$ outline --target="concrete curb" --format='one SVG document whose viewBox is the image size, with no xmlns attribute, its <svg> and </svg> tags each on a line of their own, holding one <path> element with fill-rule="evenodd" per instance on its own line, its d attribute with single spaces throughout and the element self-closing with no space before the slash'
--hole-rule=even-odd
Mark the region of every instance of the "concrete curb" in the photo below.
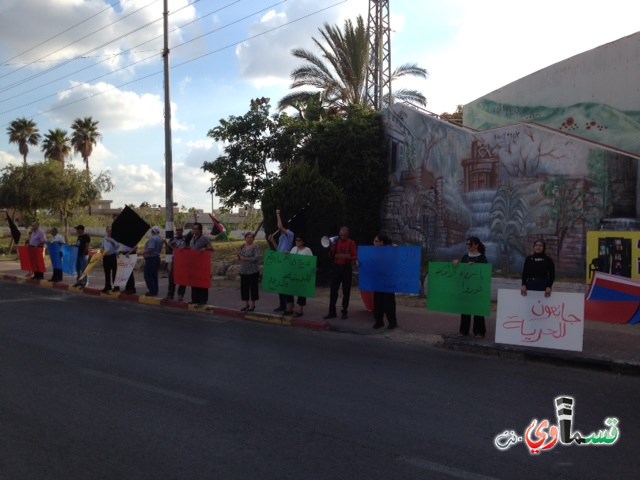
<svg viewBox="0 0 640 480">
<path fill-rule="evenodd" d="M 331 330 L 326 322 L 298 319 L 285 316 L 256 312 L 245 313 L 241 311 L 228 308 L 210 305 L 201 306 L 173 300 L 167 300 L 157 297 L 148 297 L 143 295 L 114 292 L 105 293 L 98 289 L 89 287 L 80 288 L 61 282 L 51 282 L 47 280 L 38 280 L 6 274 L 0 274 L 0 279 L 39 286 L 45 288 L 52 288 L 60 290 L 65 290 L 72 293 L 83 294 L 107 299 L 147 305 L 172 308 L 199 313 L 206 313 L 257 322 L 292 327 L 326 331 Z"/>
<path fill-rule="evenodd" d="M 465 340 L 455 337 L 443 336 L 443 341 L 439 346 L 450 350 L 497 356 L 501 358 L 537 361 L 557 365 L 598 370 L 630 375 L 640 375 L 640 364 L 631 363 L 597 356 L 589 356 L 574 354 L 569 352 L 559 351 L 550 352 L 503 344 L 477 342 L 469 339 Z"/>
<path fill-rule="evenodd" d="M 243 312 L 239 310 L 210 305 L 200 306 L 177 301 L 120 292 L 112 293 L 104 293 L 94 287 L 77 288 L 62 282 L 55 283 L 45 280 L 35 280 L 24 277 L 0 273 L 0 280 L 4 280 L 50 288 L 108 299 L 160 307 L 167 307 L 185 311 L 218 315 L 260 323 L 289 327 L 363 335 L 366 330 L 351 328 L 342 324 L 257 312 Z M 640 364 L 599 356 L 585 356 L 582 352 L 580 355 L 562 351 L 546 351 L 517 346 L 489 343 L 485 340 L 477 341 L 469 338 L 463 339 L 446 335 L 429 334 L 421 336 L 428 340 L 428 344 L 451 350 L 477 354 L 492 355 L 507 359 L 532 360 L 557 365 L 591 369 L 630 375 L 640 375 Z"/>
</svg>

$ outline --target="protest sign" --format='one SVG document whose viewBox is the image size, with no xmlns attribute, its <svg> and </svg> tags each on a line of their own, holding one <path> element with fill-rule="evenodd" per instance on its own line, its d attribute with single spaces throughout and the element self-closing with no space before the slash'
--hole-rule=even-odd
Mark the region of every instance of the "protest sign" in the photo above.
<svg viewBox="0 0 640 480">
<path fill-rule="evenodd" d="M 544 292 L 536 291 L 528 291 L 526 296 L 522 296 L 519 290 L 499 289 L 496 322 L 496 343 L 576 351 L 582 351 L 584 324 L 584 295 L 576 293 L 565 293 L 553 292 L 550 297 L 545 297 Z"/>
<path fill-rule="evenodd" d="M 211 282 L 211 251 L 205 251 L 185 249 L 176 249 L 174 252 L 174 270 L 173 272 L 175 285 L 181 285 L 209 289 Z"/>
<path fill-rule="evenodd" d="M 430 262 L 428 272 L 428 301 L 427 306 L 428 310 L 449 313 L 455 313 L 472 315 L 487 316 L 491 315 L 491 282 L 492 268 L 491 264 L 477 263 L 473 264 L 461 263 L 456 266 L 451 262 Z"/>
<path fill-rule="evenodd" d="M 76 246 L 63 245 L 62 248 L 63 257 L 63 261 L 62 265 L 63 272 L 69 275 L 77 275 L 76 268 L 78 252 L 78 247 Z"/>
<path fill-rule="evenodd" d="M 47 247 L 51 260 L 52 268 L 57 269 L 62 269 L 62 262 L 61 245 L 56 242 L 48 242 Z"/>
<path fill-rule="evenodd" d="M 20 260 L 21 269 L 30 272 L 46 272 L 46 269 L 44 261 L 44 247 L 39 247 L 19 246 L 17 247 Z"/>
<path fill-rule="evenodd" d="M 137 260 L 137 254 L 131 254 L 129 255 L 119 255 L 117 261 L 117 266 L 115 279 L 113 283 L 113 286 L 124 290 L 127 282 L 136 264 Z"/>
<path fill-rule="evenodd" d="M 382 246 L 378 247 L 370 246 L 360 246 L 358 250 L 359 272 L 358 280 L 360 290 L 366 291 L 396 293 L 415 294 L 420 294 L 421 247 L 415 246 Z"/>
<path fill-rule="evenodd" d="M 289 254 L 267 250 L 264 256 L 264 266 L 262 287 L 265 291 L 296 296 L 311 297 L 315 297 L 316 293 L 316 269 L 317 257 L 313 256 Z"/>
</svg>

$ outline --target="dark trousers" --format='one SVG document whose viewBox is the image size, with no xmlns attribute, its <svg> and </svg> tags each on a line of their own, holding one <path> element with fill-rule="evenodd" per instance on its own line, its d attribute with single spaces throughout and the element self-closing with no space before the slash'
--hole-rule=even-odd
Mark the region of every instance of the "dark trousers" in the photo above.
<svg viewBox="0 0 640 480">
<path fill-rule="evenodd" d="M 329 311 L 332 315 L 336 313 L 336 306 L 340 285 L 342 285 L 342 292 L 343 296 L 342 301 L 342 311 L 347 312 L 349 304 L 352 279 L 352 268 L 351 264 L 341 265 L 334 264 L 331 272 L 330 293 L 330 300 Z"/>
<path fill-rule="evenodd" d="M 51 281 L 55 282 L 64 280 L 63 279 L 63 270 L 61 269 L 55 269 L 55 267 L 53 270 L 53 274 L 51 280 Z"/>
<path fill-rule="evenodd" d="M 486 335 L 485 317 L 483 316 L 473 316 L 473 335 Z M 460 331 L 459 329 L 460 334 L 467 335 L 469 334 L 471 319 L 471 315 L 467 315 L 463 314 L 461 316 Z"/>
<path fill-rule="evenodd" d="M 125 287 L 125 291 L 131 293 L 136 293 L 136 289 L 134 276 L 133 271 L 132 272 L 128 279 Z"/>
<path fill-rule="evenodd" d="M 192 303 L 200 305 L 206 305 L 208 302 L 208 296 L 209 290 L 206 288 L 191 287 Z"/>
<path fill-rule="evenodd" d="M 259 299 L 259 274 L 260 273 L 256 272 L 252 274 L 240 274 L 241 284 L 241 300 L 246 301 L 255 301 Z"/>
<path fill-rule="evenodd" d="M 118 255 L 114 254 L 103 256 L 103 268 L 105 276 L 105 289 L 112 289 L 113 283 L 115 281 L 117 266 L 117 256 Z"/>
<path fill-rule="evenodd" d="M 158 273 L 160 262 L 159 256 L 154 256 L 152 257 L 146 257 L 144 267 L 144 279 L 150 294 L 157 295 L 159 287 L 158 284 Z"/>
<path fill-rule="evenodd" d="M 168 278 L 169 282 L 168 287 L 168 297 L 173 298 L 175 293 L 176 287 L 174 280 L 174 265 L 172 262 L 169 267 L 169 273 Z M 182 285 L 178 285 L 178 296 L 182 298 L 185 294 L 186 290 L 186 286 Z"/>
<path fill-rule="evenodd" d="M 389 325 L 397 325 L 396 312 L 396 307 L 395 294 L 386 292 L 374 292 L 374 317 L 376 324 L 383 324 L 384 315 L 386 315 Z"/>
</svg>

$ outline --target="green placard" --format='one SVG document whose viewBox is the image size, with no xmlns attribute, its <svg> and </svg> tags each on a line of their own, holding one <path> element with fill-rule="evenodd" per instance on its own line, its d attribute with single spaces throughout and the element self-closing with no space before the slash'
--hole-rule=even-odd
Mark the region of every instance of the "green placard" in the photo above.
<svg viewBox="0 0 640 480">
<path fill-rule="evenodd" d="M 427 306 L 428 310 L 440 312 L 487 316 L 491 315 L 491 286 L 492 268 L 491 264 L 478 263 L 474 264 L 460 264 L 456 267 L 452 262 L 430 262 L 428 268 L 428 299 Z"/>
<path fill-rule="evenodd" d="M 262 288 L 266 291 L 297 296 L 310 297 L 315 297 L 316 293 L 316 269 L 317 257 L 305 255 L 288 254 L 267 250 L 264 256 L 264 264 Z"/>
</svg>

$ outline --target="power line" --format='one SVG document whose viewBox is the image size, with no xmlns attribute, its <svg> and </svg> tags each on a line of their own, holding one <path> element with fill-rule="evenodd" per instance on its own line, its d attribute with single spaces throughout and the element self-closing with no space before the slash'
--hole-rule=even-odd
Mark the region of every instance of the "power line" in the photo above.
<svg viewBox="0 0 640 480">
<path fill-rule="evenodd" d="M 161 34 L 122 52 L 116 53 L 100 61 L 65 74 L 47 82 L 9 97 L 0 100 L 0 104 L 9 101 L 47 86 L 71 76 L 99 65 L 103 63 L 108 62 L 119 56 L 131 53 L 134 49 L 163 37 Z M 234 1 L 203 16 L 174 28 L 170 33 L 176 31 L 221 11 L 241 1 L 242 0 L 234 0 Z M 85 58 L 87 54 L 92 52 L 108 44 L 107 43 L 93 49 L 73 59 L 51 68 L 46 71 L 46 74 L 60 67 L 78 59 Z M 90 82 L 118 72 L 126 69 L 141 62 L 140 60 L 136 62 L 84 82 Z M 38 99 L 22 106 L 27 106 L 55 95 L 57 94 L 52 94 Z M 109 42 L 112 43 L 140 29 L 137 29 Z M 192 2 L 171 13 L 174 14 L 191 5 L 196 2 Z M 145 60 L 151 58 L 157 54 L 158 50 L 153 50 L 154 54 L 144 59 Z M 0 114 L 7 113 L 16 109 L 0 112 Z M 161 17 L 156 20 L 147 24 L 147 26 L 161 19 Z M 69 91 L 77 87 L 72 87 L 71 89 L 65 90 L 63 92 Z M 263 11 L 264 9 L 257 12 L 256 13 Z M 5 91 L 11 89 L 7 88 Z"/>
<path fill-rule="evenodd" d="M 45 55 L 28 64 L 25 65 L 3 75 L 0 75 L 0 79 L 4 78 L 31 65 L 37 61 L 44 59 L 69 47 L 123 20 L 146 8 L 159 0 L 152 0 L 152 1 L 128 14 L 111 23 L 91 32 L 76 40 Z M 36 78 L 46 73 L 51 70 L 75 60 L 74 58 L 54 67 L 27 78 L 26 81 Z M 1 91 L 5 91 L 10 89 L 25 82 L 25 80 L 10 85 Z"/>
<path fill-rule="evenodd" d="M 248 37 L 191 59 L 175 65 L 171 67 L 172 70 L 194 62 L 211 55 L 220 52 L 238 45 L 244 42 L 257 38 L 295 23 L 335 7 L 348 1 L 349 0 L 342 0 L 333 4 L 297 18 L 278 26 Z M 160 70 L 143 76 L 111 87 L 99 92 L 87 96 L 83 98 L 77 99 L 28 116 L 30 118 L 39 116 L 68 107 L 77 103 L 105 94 L 109 92 L 138 82 L 158 75 L 164 72 Z M 2 126 L 10 125 L 9 121 Z M 2 114 L 8 112 L 0 112 Z"/>
<path fill-rule="evenodd" d="M 102 10 L 79 22 L 73 25 L 53 36 L 46 39 L 24 51 L 10 58 L 0 62 L 0 65 L 4 65 L 13 60 L 25 54 L 30 52 L 38 47 L 43 45 L 68 32 L 80 25 L 96 17 L 120 4 L 120 0 L 119 0 L 109 5 Z"/>
</svg>

